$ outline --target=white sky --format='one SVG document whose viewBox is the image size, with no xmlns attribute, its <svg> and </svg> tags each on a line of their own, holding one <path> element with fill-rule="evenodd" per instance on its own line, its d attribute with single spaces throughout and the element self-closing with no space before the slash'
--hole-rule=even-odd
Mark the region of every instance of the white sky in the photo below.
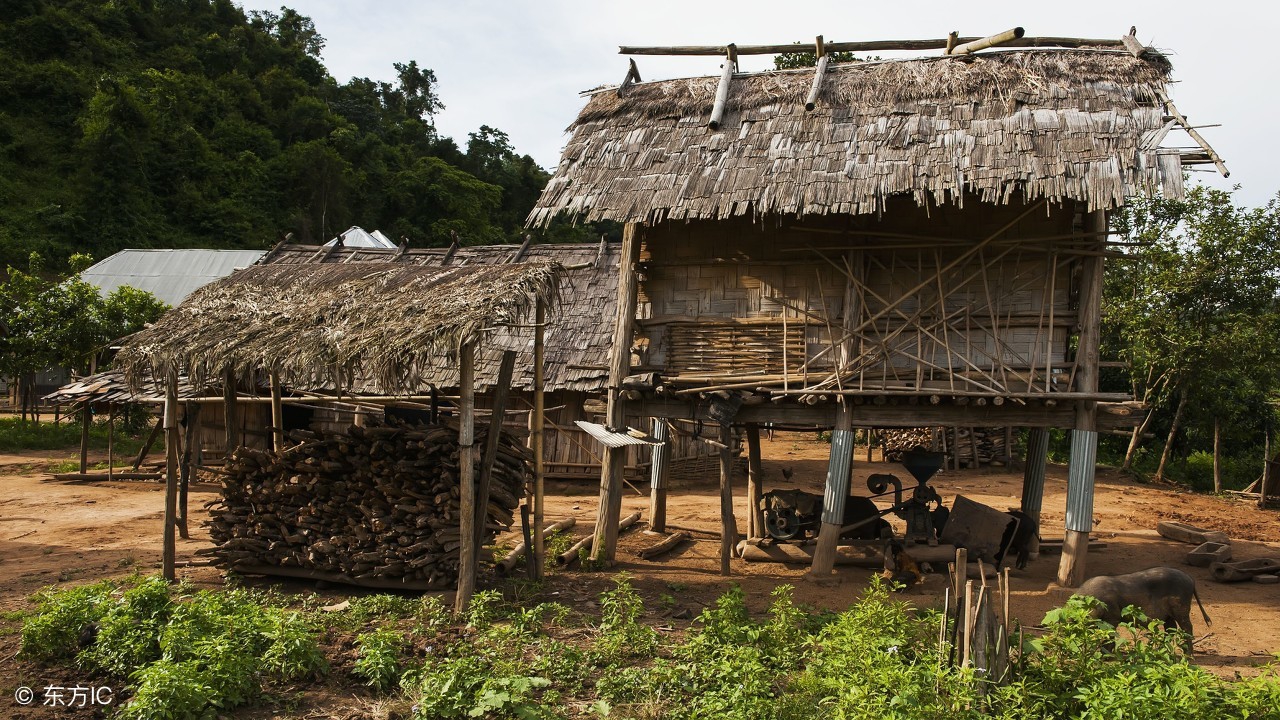
<svg viewBox="0 0 1280 720">
<path fill-rule="evenodd" d="M 1280 115 L 1273 47 L 1280 6 L 1264 0 L 1220 0 L 1216 2 L 1081 0 L 1067 3 L 985 0 L 975 3 L 937 2 L 780 1 L 562 0 L 468 2 L 464 0 L 243 0 L 243 8 L 275 10 L 283 3 L 312 18 L 326 43 L 322 59 L 339 82 L 356 76 L 393 81 L 392 63 L 413 60 L 437 73 L 438 93 L 447 108 L 435 118 L 438 130 L 465 148 L 467 134 L 486 124 L 508 133 L 516 150 L 554 171 L 567 136 L 563 133 L 585 102 L 578 92 L 624 79 L 628 59 L 616 53 L 619 45 L 691 45 L 809 43 L 820 33 L 828 41 L 939 38 L 954 30 L 967 37 L 993 34 L 1020 25 L 1029 36 L 1118 38 L 1136 24 L 1140 41 L 1168 51 L 1174 67 L 1173 101 L 1194 125 L 1222 124 L 1200 130 L 1232 171 L 1229 179 L 1197 171 L 1191 177 L 1225 189 L 1239 183 L 1238 203 L 1262 206 L 1280 190 L 1271 125 Z M 636 57 L 644 80 L 719 74 L 717 57 Z M 742 58 L 744 71 L 771 68 L 771 55 Z M 1166 144 L 1193 145 L 1185 133 L 1172 133 Z"/>
</svg>

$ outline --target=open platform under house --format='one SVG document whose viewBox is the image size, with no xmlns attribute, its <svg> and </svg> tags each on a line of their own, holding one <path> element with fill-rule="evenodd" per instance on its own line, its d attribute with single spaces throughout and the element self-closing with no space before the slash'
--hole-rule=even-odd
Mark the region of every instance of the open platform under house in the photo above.
<svg viewBox="0 0 1280 720">
<path fill-rule="evenodd" d="M 833 43 L 763 46 L 625 47 L 623 54 L 705 55 L 720 68 L 710 76 L 645 82 L 633 58 L 621 84 L 589 91 L 556 171 L 529 218 L 534 226 L 562 217 L 623 222 L 615 337 L 610 365 L 609 426 L 620 427 L 650 417 L 701 421 L 721 427 L 722 569 L 727 572 L 737 538 L 729 479 L 733 440 L 741 432 L 756 459 L 760 424 L 833 430 L 832 450 L 813 574 L 830 574 L 849 483 L 853 427 L 994 426 L 1031 427 L 1022 510 L 1039 518 L 1047 428 L 1073 430 L 1065 535 L 1059 580 L 1070 587 L 1082 581 L 1092 510 L 1097 431 L 1134 425 L 1142 412 L 1127 395 L 1098 392 L 1100 302 L 1106 263 L 1124 257 L 1124 245 L 1110 234 L 1107 214 L 1136 196 L 1182 197 L 1185 171 L 1197 165 L 1226 166 L 1167 95 L 1172 68 L 1165 54 L 1127 35 L 1115 40 L 1029 37 L 1019 28 L 991 37 Z M 616 542 L 622 461 L 613 457 L 603 469 L 595 555 L 611 560 Z M 816 58 L 812 68 L 753 73 L 737 72 L 739 55 L 807 52 Z M 832 52 L 885 52 L 919 50 L 924 58 L 835 62 Z M 758 462 L 748 462 L 749 533 L 757 532 Z M 654 461 L 652 517 L 665 515 L 662 466 Z"/>
</svg>

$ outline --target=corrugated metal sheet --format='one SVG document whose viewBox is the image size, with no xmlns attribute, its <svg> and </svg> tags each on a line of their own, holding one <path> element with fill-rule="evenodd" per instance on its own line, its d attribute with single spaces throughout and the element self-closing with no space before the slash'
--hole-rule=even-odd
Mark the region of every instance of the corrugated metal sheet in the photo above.
<svg viewBox="0 0 1280 720">
<path fill-rule="evenodd" d="M 628 432 L 611 431 L 601 424 L 579 421 L 574 421 L 577 426 L 607 447 L 616 448 L 632 445 L 658 445 L 659 443 L 656 439 L 642 432 L 628 428 Z"/>
<path fill-rule="evenodd" d="M 1094 483 L 1096 462 L 1097 432 L 1078 430 L 1072 430 L 1072 435 L 1068 475 L 1068 485 L 1065 528 L 1069 530 L 1086 533 L 1093 530 Z"/>
<path fill-rule="evenodd" d="M 844 505 L 849 493 L 850 473 L 854 444 L 854 432 L 837 429 L 832 432 L 830 458 L 825 486 L 822 523 L 843 525 Z"/>
<path fill-rule="evenodd" d="M 1034 517 L 1039 517 L 1042 507 L 1047 455 L 1047 443 L 1048 431 L 1044 428 L 1031 428 L 1028 433 L 1021 509 Z"/>
<path fill-rule="evenodd" d="M 658 418 L 654 418 L 651 425 L 653 437 L 660 442 L 653 446 L 651 458 L 651 487 L 658 489 L 664 488 L 667 474 L 660 471 L 669 463 L 671 451 L 669 442 L 671 433 L 665 420 Z"/>
<path fill-rule="evenodd" d="M 128 249 L 116 253 L 85 270 L 81 275 L 84 280 L 98 287 L 103 296 L 122 286 L 129 286 L 151 293 L 164 302 L 174 307 L 197 289 L 213 281 L 229 275 L 237 268 L 253 265 L 263 256 L 264 251 L 254 250 L 147 249 Z"/>
</svg>

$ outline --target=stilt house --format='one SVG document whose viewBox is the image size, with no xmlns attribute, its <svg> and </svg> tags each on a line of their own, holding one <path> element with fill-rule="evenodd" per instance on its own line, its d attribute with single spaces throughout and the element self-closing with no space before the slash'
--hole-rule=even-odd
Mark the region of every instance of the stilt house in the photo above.
<svg viewBox="0 0 1280 720">
<path fill-rule="evenodd" d="M 829 574 L 849 479 L 853 427 L 986 425 L 1074 430 L 1062 582 L 1079 584 L 1092 516 L 1093 463 L 1098 428 L 1133 423 L 1131 397 L 1098 391 L 1100 303 L 1105 259 L 1123 251 L 1108 235 L 1107 213 L 1136 195 L 1181 196 L 1187 166 L 1221 161 L 1167 98 L 1170 62 L 1130 36 L 1113 41 L 1023 37 L 1021 29 L 994 38 L 816 44 L 816 68 L 747 74 L 736 72 L 738 55 L 795 52 L 798 46 L 623 48 L 625 54 L 720 55 L 724 62 L 719 76 L 640 83 L 634 64 L 622 86 L 589 92 L 556 172 L 529 219 L 536 226 L 561 215 L 625 223 L 611 387 L 610 425 L 646 416 L 720 422 L 726 441 L 732 428 L 765 423 L 834 429 L 822 530 L 813 570 Z M 611 556 L 618 501 L 618 474 L 604 471 L 597 553 Z M 831 62 L 831 51 L 873 52 L 930 49 L 944 54 L 909 60 Z M 722 472 L 725 571 L 736 534 L 726 477 Z M 1027 487 L 1024 508 L 1038 517 L 1043 471 Z M 1192 134 L 1196 149 L 1162 146 L 1175 128 Z M 1044 457 L 1043 432 L 1032 432 L 1032 452 Z"/>
</svg>

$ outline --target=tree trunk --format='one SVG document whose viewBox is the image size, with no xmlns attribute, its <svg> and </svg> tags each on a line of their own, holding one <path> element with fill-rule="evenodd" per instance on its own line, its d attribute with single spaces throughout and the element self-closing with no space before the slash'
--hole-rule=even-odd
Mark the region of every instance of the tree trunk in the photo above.
<svg viewBox="0 0 1280 720">
<path fill-rule="evenodd" d="M 1123 471 L 1130 471 L 1135 454 L 1141 443 L 1141 438 L 1146 431 L 1154 416 L 1153 412 L 1149 411 L 1140 426 L 1135 427 L 1131 436 L 1124 460 L 1120 469 Z"/>
<path fill-rule="evenodd" d="M 1171 451 L 1172 445 L 1180 424 L 1187 400 L 1187 396 L 1184 390 L 1181 395 L 1177 406 L 1173 420 L 1161 457 L 1159 464 L 1153 479 L 1158 481 L 1164 479 L 1164 473 Z"/>
<path fill-rule="evenodd" d="M 1221 467 L 1220 462 L 1220 419 L 1215 416 L 1214 423 L 1213 448 L 1213 471 L 1214 493 L 1222 493 Z"/>
</svg>

